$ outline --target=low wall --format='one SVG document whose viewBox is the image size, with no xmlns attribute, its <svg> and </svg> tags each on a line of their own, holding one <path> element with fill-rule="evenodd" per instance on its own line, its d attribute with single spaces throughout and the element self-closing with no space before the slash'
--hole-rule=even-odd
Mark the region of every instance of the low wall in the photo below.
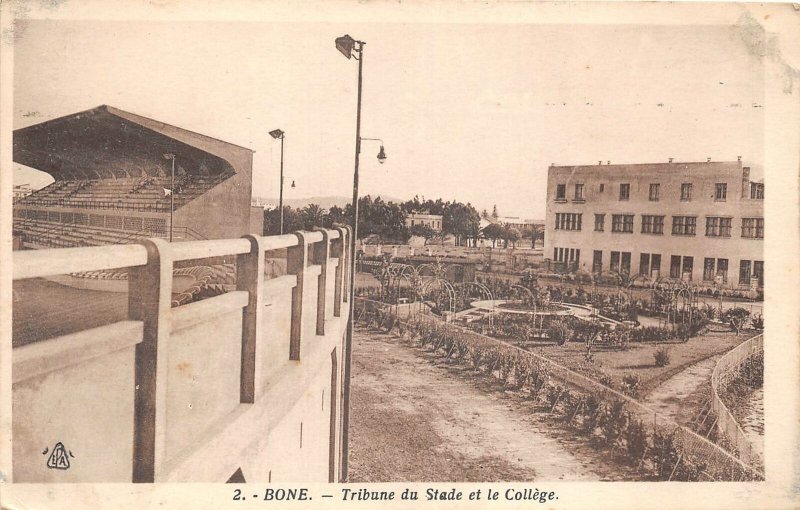
<svg viewBox="0 0 800 510">
<path fill-rule="evenodd" d="M 742 365 L 755 356 L 763 354 L 763 333 L 747 340 L 728 352 L 719 359 L 712 373 L 711 383 L 712 389 L 711 407 L 716 416 L 716 428 L 734 447 L 737 455 L 743 462 L 760 466 L 764 465 L 758 449 L 754 449 L 753 446 L 737 421 L 720 397 L 720 393 L 736 376 Z"/>
<path fill-rule="evenodd" d="M 343 480 L 346 411 L 344 366 L 347 360 L 346 329 L 349 309 L 346 301 L 349 228 L 269 237 L 247 236 L 243 239 L 170 243 L 156 239 L 133 245 L 29 251 L 14 254 L 14 279 L 50 277 L 76 272 L 129 268 L 129 320 L 13 348 L 13 482 L 224 482 L 239 471 L 247 482 L 323 482 Z M 172 308 L 173 268 L 177 262 L 227 256 L 236 260 L 236 289 L 228 293 Z M 283 253 L 287 274 L 272 278 L 264 262 Z M 55 450 L 57 463 L 48 462 Z"/>
</svg>

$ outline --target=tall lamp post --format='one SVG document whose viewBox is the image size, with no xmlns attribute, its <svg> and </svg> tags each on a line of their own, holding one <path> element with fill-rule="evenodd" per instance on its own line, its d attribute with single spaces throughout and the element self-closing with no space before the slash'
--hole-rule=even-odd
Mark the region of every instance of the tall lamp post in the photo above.
<svg viewBox="0 0 800 510">
<path fill-rule="evenodd" d="M 175 182 L 175 154 L 171 153 L 164 154 L 165 159 L 171 160 L 171 174 L 170 197 L 170 221 L 169 238 L 169 242 L 173 242 L 173 228 L 174 206 Z"/>
<path fill-rule="evenodd" d="M 282 236 L 284 232 L 284 214 L 283 201 L 284 179 L 284 146 L 285 132 L 279 129 L 276 129 L 268 133 L 275 139 L 280 139 L 281 141 L 280 177 L 279 205 L 280 223 L 279 232 Z M 295 188 L 295 182 L 293 181 L 290 187 Z"/>
<path fill-rule="evenodd" d="M 350 241 L 350 279 L 349 314 L 345 344 L 345 355 L 344 370 L 345 381 L 343 391 L 343 402 L 344 406 L 343 419 L 343 453 L 341 471 L 341 479 L 347 480 L 348 471 L 350 384 L 351 361 L 355 292 L 356 248 L 356 242 L 358 235 L 358 197 L 359 175 L 359 158 L 361 150 L 361 121 L 363 54 L 365 42 L 355 40 L 348 34 L 335 39 L 335 47 L 348 59 L 355 58 L 358 62 L 357 99 L 356 133 L 352 208 L 352 235 Z M 381 146 L 377 157 L 379 162 L 383 163 L 386 158 L 382 141 L 378 139 L 367 139 L 381 141 Z"/>
</svg>

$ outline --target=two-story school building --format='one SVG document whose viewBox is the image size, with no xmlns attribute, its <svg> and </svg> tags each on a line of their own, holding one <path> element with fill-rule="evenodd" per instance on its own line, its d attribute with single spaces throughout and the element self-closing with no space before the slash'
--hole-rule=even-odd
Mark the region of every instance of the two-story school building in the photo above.
<svg viewBox="0 0 800 510">
<path fill-rule="evenodd" d="M 599 273 L 612 272 L 670 278 L 731 288 L 762 288 L 764 271 L 763 241 L 764 233 L 763 199 L 764 183 L 750 181 L 750 167 L 743 167 L 741 158 L 732 162 L 676 162 L 645 164 L 570 166 L 550 166 L 548 172 L 545 245 L 544 254 L 554 262 L 565 263 L 570 270 Z"/>
</svg>

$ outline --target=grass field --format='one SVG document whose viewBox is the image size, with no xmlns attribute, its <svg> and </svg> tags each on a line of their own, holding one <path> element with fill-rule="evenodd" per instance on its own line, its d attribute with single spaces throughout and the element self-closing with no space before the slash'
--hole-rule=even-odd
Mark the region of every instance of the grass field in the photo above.
<svg viewBox="0 0 800 510">
<path fill-rule="evenodd" d="M 567 342 L 563 347 L 554 344 L 530 346 L 520 345 L 531 351 L 549 358 L 571 369 L 598 380 L 604 375 L 612 377 L 617 388 L 625 374 L 634 374 L 640 377 L 638 396 L 643 397 L 663 382 L 684 369 L 709 357 L 729 350 L 750 337 L 753 333 L 743 332 L 737 337 L 734 332 L 724 331 L 710 331 L 687 342 L 653 343 L 630 343 L 628 350 L 617 350 L 592 348 L 593 361 L 587 361 L 585 344 L 577 342 Z M 662 367 L 655 366 L 654 351 L 665 346 L 669 350 L 670 364 Z"/>
</svg>

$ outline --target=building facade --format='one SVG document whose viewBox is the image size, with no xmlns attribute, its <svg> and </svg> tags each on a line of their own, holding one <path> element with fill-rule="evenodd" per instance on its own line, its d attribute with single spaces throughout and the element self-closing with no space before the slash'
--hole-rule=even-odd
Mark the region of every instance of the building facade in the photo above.
<svg viewBox="0 0 800 510">
<path fill-rule="evenodd" d="M 548 172 L 545 247 L 544 256 L 554 262 L 562 263 L 571 270 L 597 273 L 616 272 L 647 276 L 651 278 L 663 277 L 728 288 L 762 288 L 764 271 L 763 243 L 764 229 L 763 202 L 764 184 L 750 181 L 750 168 L 736 162 L 667 163 L 622 165 L 550 166 Z"/>
<path fill-rule="evenodd" d="M 439 215 L 419 213 L 409 213 L 405 221 L 406 227 L 410 228 L 419 225 L 427 225 L 435 231 L 440 233 L 442 229 L 442 222 L 443 216 Z"/>
</svg>

